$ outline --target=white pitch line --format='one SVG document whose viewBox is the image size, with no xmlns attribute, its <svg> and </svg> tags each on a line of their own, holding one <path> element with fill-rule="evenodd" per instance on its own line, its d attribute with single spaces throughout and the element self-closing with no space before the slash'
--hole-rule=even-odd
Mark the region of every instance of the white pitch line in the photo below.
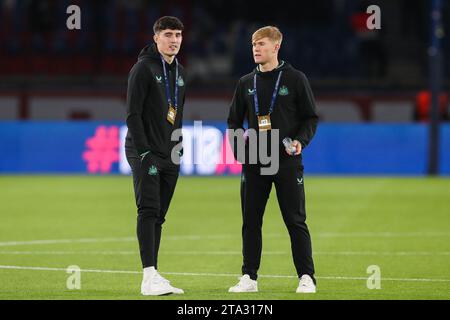
<svg viewBox="0 0 450 320">
<path fill-rule="evenodd" d="M 38 245 L 53 244 L 76 243 L 91 243 L 114 242 L 132 242 L 137 241 L 137 237 L 119 237 L 117 238 L 92 238 L 70 239 L 55 239 L 41 240 L 19 241 L 14 241 L 0 242 L 0 247 L 14 246 L 23 245 Z M 191 240 L 214 239 L 223 239 L 227 237 L 231 237 L 231 235 L 219 236 L 208 236 L 190 235 L 185 236 L 167 236 L 163 238 L 166 240 Z"/>
<path fill-rule="evenodd" d="M 0 269 L 24 270 L 48 271 L 66 271 L 69 269 L 65 268 L 61 268 L 41 267 L 17 266 L 12 266 L 0 265 Z M 81 272 L 94 273 L 108 273 L 129 274 L 142 274 L 142 272 L 137 271 L 133 271 L 111 270 L 107 270 L 85 269 L 80 269 Z"/>
<path fill-rule="evenodd" d="M 14 246 L 23 245 L 40 245 L 53 244 L 76 243 L 91 243 L 114 242 L 132 242 L 137 241 L 137 237 L 118 237 L 116 238 L 92 238 L 70 239 L 50 239 L 40 240 L 18 241 L 12 241 L 0 242 L 0 247 Z M 195 235 L 173 236 L 164 236 L 164 240 L 194 240 L 217 239 L 222 239 L 233 238 L 237 235 L 226 234 L 224 235 Z M 281 236 L 276 234 L 271 234 L 267 237 L 276 237 Z"/>
<path fill-rule="evenodd" d="M 445 237 L 450 236 L 450 232 L 430 232 L 425 231 L 421 232 L 351 232 L 347 233 L 343 232 L 342 233 L 336 232 L 338 233 L 332 232 L 324 232 L 312 233 L 312 237 L 334 238 L 338 238 L 343 237 L 341 238 L 366 237 L 386 238 L 407 237 Z"/>
<path fill-rule="evenodd" d="M 112 242 L 121 242 L 136 241 L 136 238 L 132 237 L 122 237 L 120 238 L 92 238 L 70 239 L 61 239 L 41 240 L 19 241 L 0 242 L 0 246 L 7 247 L 7 246 L 30 245 L 60 244 L 67 243 L 89 243 Z"/>
<path fill-rule="evenodd" d="M 237 277 L 242 276 L 239 274 L 215 273 L 192 273 L 182 272 L 184 273 L 176 272 L 161 272 L 162 274 L 184 276 L 227 277 Z M 67 268 L 36 267 L 24 266 L 14 266 L 0 265 L 0 269 L 19 270 L 49 271 L 62 271 L 66 272 Z M 450 283 L 450 279 L 437 279 L 415 278 L 382 278 L 382 281 L 414 282 L 441 282 Z M 107 270 L 91 269 L 80 269 L 81 272 L 92 273 L 101 273 L 124 274 L 142 274 L 142 271 Z M 333 280 L 367 280 L 367 277 L 361 277 L 329 276 L 317 276 L 316 279 Z M 298 278 L 297 276 L 287 275 L 259 275 L 259 277 L 264 278 Z"/>
<path fill-rule="evenodd" d="M 311 234 L 313 237 L 324 238 L 354 238 L 365 237 L 384 238 L 407 237 L 446 237 L 450 236 L 450 232 L 425 232 L 362 232 L 338 233 L 320 232 Z M 75 243 L 91 243 L 114 242 L 132 242 L 137 241 L 137 237 L 118 237 L 114 238 L 92 238 L 70 239 L 48 239 L 40 240 L 18 241 L 12 241 L 0 242 L 0 247 L 24 245 L 41 245 L 52 244 Z M 231 239 L 233 238 L 240 239 L 240 234 L 223 234 L 221 235 L 190 235 L 164 236 L 164 240 L 210 240 Z M 264 234 L 264 238 L 276 238 L 287 237 L 287 234 L 275 234 Z"/>
<path fill-rule="evenodd" d="M 14 255 L 78 255 L 76 254 L 85 255 L 132 255 L 139 254 L 138 250 L 134 251 L 0 251 L 0 255 L 9 255 L 7 254 Z"/>
<path fill-rule="evenodd" d="M 445 251 L 441 252 L 407 252 L 403 251 L 399 252 L 381 252 L 347 251 L 325 252 L 318 251 L 312 254 L 317 255 L 331 256 L 338 255 L 346 256 L 350 255 L 357 256 L 450 256 L 450 252 Z M 85 255 L 138 255 L 138 250 L 133 251 L 0 251 L 0 255 L 78 255 L 76 254 Z M 159 254 L 170 255 L 242 255 L 242 251 L 163 251 Z M 290 255 L 292 252 L 272 251 L 263 251 L 262 255 Z"/>
<path fill-rule="evenodd" d="M 365 255 L 374 256 L 437 256 L 450 256 L 450 252 L 446 251 L 432 252 L 412 252 L 402 251 L 384 252 L 366 251 L 368 252 L 362 251 L 338 251 L 334 252 L 313 252 L 313 255 L 341 255 L 345 256 L 350 255 L 367 256 Z"/>
<path fill-rule="evenodd" d="M 140 251 L 136 250 L 134 251 L 0 251 L 0 255 L 65 255 L 74 255 L 78 254 L 83 255 L 138 255 Z M 242 251 L 164 251 L 159 254 L 174 255 L 242 255 Z M 263 254 L 270 255 L 284 255 L 289 253 L 287 252 L 272 252 L 263 252 Z"/>
</svg>

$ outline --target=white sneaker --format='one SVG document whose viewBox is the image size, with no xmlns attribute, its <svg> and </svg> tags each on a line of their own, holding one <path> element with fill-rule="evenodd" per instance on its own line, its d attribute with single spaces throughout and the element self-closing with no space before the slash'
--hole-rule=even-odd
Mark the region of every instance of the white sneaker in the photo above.
<svg viewBox="0 0 450 320">
<path fill-rule="evenodd" d="M 173 294 L 184 294 L 184 291 L 182 289 L 174 287 L 171 284 L 170 286 L 170 281 L 161 276 L 157 271 L 155 277 L 159 278 L 160 280 L 161 281 L 167 283 L 170 288 L 171 288 Z"/>
<path fill-rule="evenodd" d="M 170 285 L 170 281 L 161 276 L 157 271 L 149 277 L 144 277 L 144 280 L 142 280 L 141 289 L 141 294 L 145 296 L 160 296 L 173 293 L 176 294 L 183 294 L 184 292 L 183 290 L 174 287 Z"/>
<path fill-rule="evenodd" d="M 164 295 L 171 294 L 172 292 L 172 288 L 168 282 L 164 281 L 158 277 L 157 278 L 156 274 L 149 277 L 144 277 L 144 278 L 141 285 L 141 294 L 147 296 L 147 295 L 154 296 Z"/>
<path fill-rule="evenodd" d="M 311 277 L 310 276 L 305 274 L 306 275 L 302 275 L 300 279 L 298 288 L 296 289 L 296 293 L 315 293 L 316 291 L 316 287 Z"/>
<path fill-rule="evenodd" d="M 257 280 L 252 280 L 249 275 L 246 274 L 241 277 L 237 278 L 240 280 L 238 284 L 230 288 L 229 287 L 229 292 L 235 293 L 250 292 L 258 292 L 257 284 Z"/>
</svg>

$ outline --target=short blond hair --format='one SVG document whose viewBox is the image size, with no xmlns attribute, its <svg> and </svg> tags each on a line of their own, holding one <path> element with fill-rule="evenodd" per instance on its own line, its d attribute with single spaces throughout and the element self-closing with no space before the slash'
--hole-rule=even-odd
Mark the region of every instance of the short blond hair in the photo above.
<svg viewBox="0 0 450 320">
<path fill-rule="evenodd" d="M 275 42 L 277 42 L 281 45 L 282 40 L 283 36 L 281 32 L 277 27 L 273 26 L 266 26 L 259 29 L 253 33 L 252 38 L 252 42 L 259 40 L 266 37 Z"/>
</svg>

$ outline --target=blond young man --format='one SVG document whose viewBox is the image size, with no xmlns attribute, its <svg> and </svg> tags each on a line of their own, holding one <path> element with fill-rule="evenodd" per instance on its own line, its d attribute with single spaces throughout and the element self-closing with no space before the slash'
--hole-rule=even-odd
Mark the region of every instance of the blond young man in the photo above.
<svg viewBox="0 0 450 320">
<path fill-rule="evenodd" d="M 247 120 L 249 130 L 255 130 L 259 140 L 261 133 L 269 134 L 274 130 L 279 130 L 279 142 L 282 146 L 282 139 L 289 137 L 293 141 L 291 145 L 279 149 L 279 171 L 272 175 L 261 175 L 262 161 L 255 164 L 244 163 L 241 181 L 241 201 L 243 221 L 242 231 L 243 245 L 243 259 L 242 274 L 237 285 L 230 288 L 228 292 L 257 292 L 257 274 L 260 264 L 262 248 L 262 237 L 261 232 L 265 208 L 273 183 L 275 186 L 278 200 L 282 215 L 290 236 L 293 259 L 299 279 L 297 293 L 316 293 L 316 285 L 310 235 L 306 223 L 305 197 L 302 158 L 301 152 L 311 141 L 315 133 L 318 121 L 313 95 L 306 76 L 286 62 L 277 60 L 283 36 L 277 27 L 266 26 L 256 31 L 252 37 L 253 57 L 257 66 L 252 73 L 245 75 L 239 80 L 231 103 L 228 120 L 228 128 L 232 130 L 243 129 L 244 121 Z M 246 158 L 248 158 L 249 147 L 248 140 L 246 146 Z"/>
</svg>

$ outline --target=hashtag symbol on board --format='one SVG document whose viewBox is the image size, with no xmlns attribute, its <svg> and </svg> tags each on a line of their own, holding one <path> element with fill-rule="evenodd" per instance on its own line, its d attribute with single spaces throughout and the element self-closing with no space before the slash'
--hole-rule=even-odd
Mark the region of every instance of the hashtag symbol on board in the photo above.
<svg viewBox="0 0 450 320">
<path fill-rule="evenodd" d="M 86 151 L 84 151 L 82 157 L 87 163 L 87 169 L 89 173 L 107 173 L 111 172 L 112 164 L 119 161 L 119 128 L 115 126 L 108 127 L 104 126 L 99 126 L 96 130 L 94 136 L 87 139 L 85 144 L 86 146 Z"/>
</svg>

